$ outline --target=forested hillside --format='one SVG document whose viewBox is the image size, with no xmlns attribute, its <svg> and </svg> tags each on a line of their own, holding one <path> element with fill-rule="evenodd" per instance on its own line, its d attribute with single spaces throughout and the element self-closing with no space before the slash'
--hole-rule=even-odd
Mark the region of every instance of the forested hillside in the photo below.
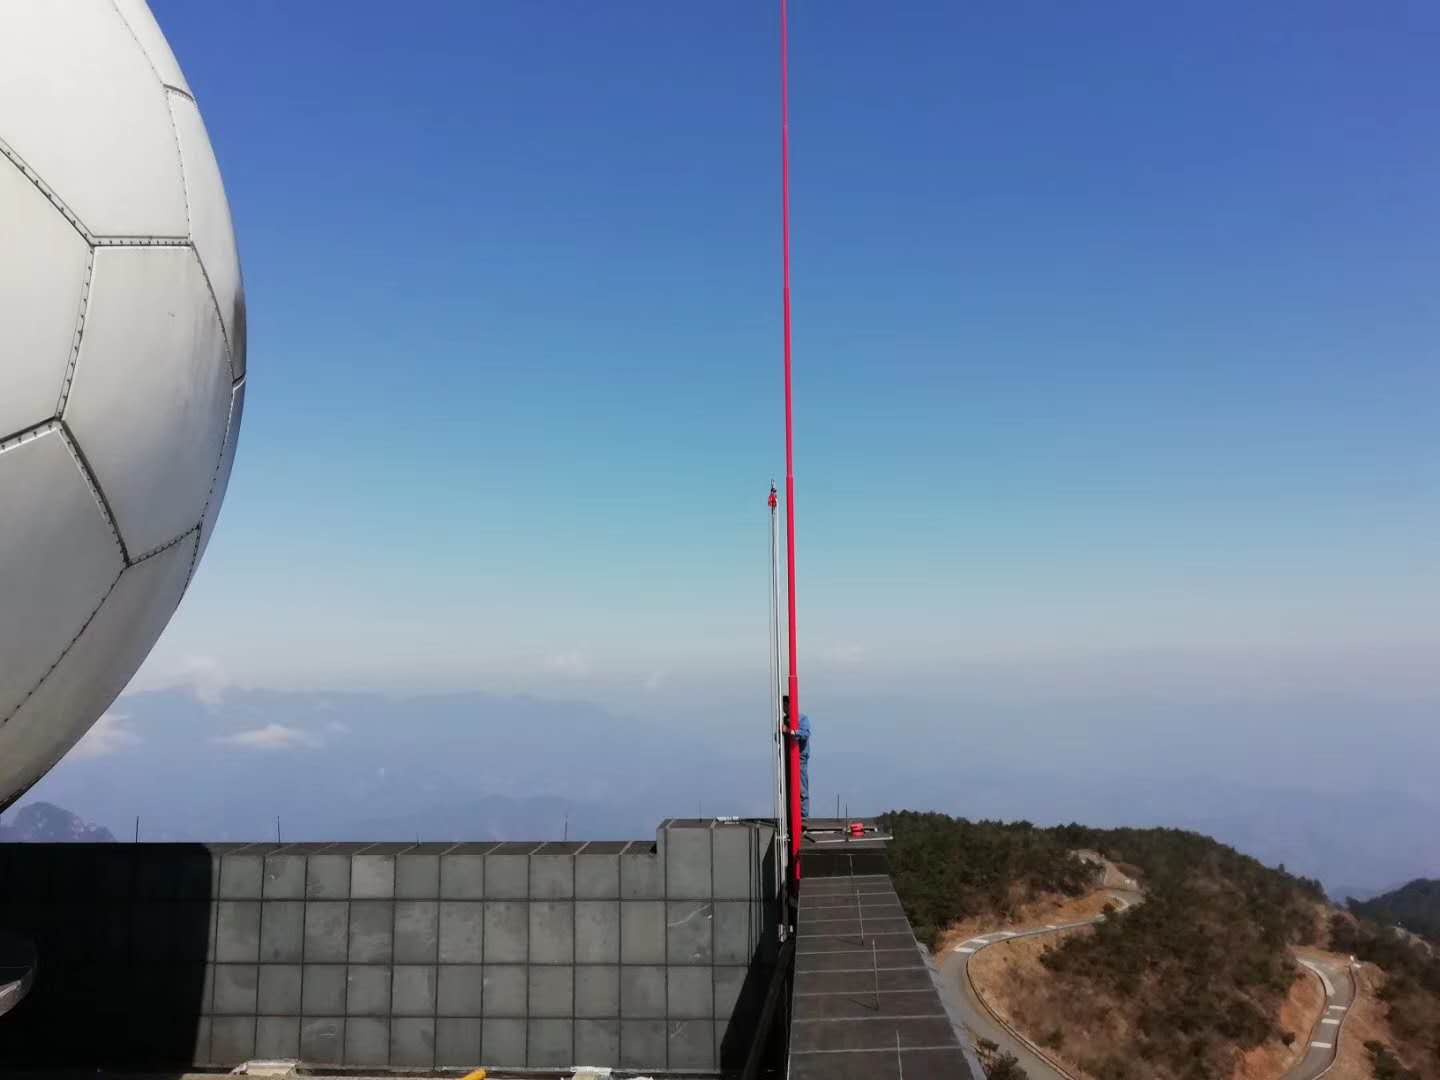
<svg viewBox="0 0 1440 1080">
<path fill-rule="evenodd" d="M 1312 942 L 1317 934 L 1316 906 L 1324 897 L 1319 883 L 1270 868 L 1204 836 L 1172 829 L 1097 830 L 1076 825 L 1042 829 L 1023 823 L 968 822 L 931 814 L 895 813 L 883 819 L 895 836 L 892 862 L 897 888 L 918 930 L 931 937 L 948 922 L 986 907 L 1000 909 L 1013 882 L 1071 895 L 1089 887 L 1089 871 L 1068 853 L 1087 848 L 1142 872 L 1147 901 L 1089 931 L 1069 935 L 1043 958 L 1052 975 L 1041 1010 L 1053 1024 L 1052 1045 L 1063 1044 L 1065 1030 L 1113 1031 L 1113 1050 L 1079 1062 L 1100 1080 L 1194 1080 L 1229 1075 L 1237 1053 L 1283 1034 L 1276 1025 L 1279 1007 L 1297 974 L 1287 946 Z"/>
<path fill-rule="evenodd" d="M 1440 945 L 1440 880 L 1428 879 L 1416 879 L 1397 889 L 1365 901 L 1348 900 L 1349 909 L 1356 915 L 1387 925 L 1397 925 L 1428 938 L 1435 944 Z"/>
<path fill-rule="evenodd" d="M 1027 822 L 966 821 L 941 814 L 898 811 L 882 816 L 881 826 L 895 837 L 889 846 L 889 858 L 898 890 L 918 938 L 933 947 L 946 925 L 969 915 L 1007 915 L 1015 905 L 1036 895 L 1051 893 L 1073 896 L 1090 889 L 1095 870 L 1074 856 L 1055 830 L 1039 829 Z"/>
</svg>

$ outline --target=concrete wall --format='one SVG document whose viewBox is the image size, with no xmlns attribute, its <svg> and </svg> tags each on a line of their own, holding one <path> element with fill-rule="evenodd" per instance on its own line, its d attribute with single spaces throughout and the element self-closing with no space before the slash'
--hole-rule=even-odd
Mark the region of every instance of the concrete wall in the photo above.
<svg viewBox="0 0 1440 1080">
<path fill-rule="evenodd" d="M 20 1027 L 43 1033 L 0 1060 L 56 1061 L 57 1041 L 71 1063 L 89 1063 L 97 1050 L 75 1036 L 77 1024 L 106 1009 L 127 1019 L 101 1020 L 109 1062 L 231 1065 L 253 1057 L 299 1057 L 310 1062 L 359 1066 L 561 1066 L 593 1064 L 655 1070 L 735 1068 L 742 1063 L 775 950 L 773 827 L 677 820 L 661 824 L 656 842 L 266 845 L 11 846 L 0 861 L 0 925 L 31 935 L 41 949 L 40 977 L 31 996 L 6 1022 L 6 1040 Z"/>
</svg>

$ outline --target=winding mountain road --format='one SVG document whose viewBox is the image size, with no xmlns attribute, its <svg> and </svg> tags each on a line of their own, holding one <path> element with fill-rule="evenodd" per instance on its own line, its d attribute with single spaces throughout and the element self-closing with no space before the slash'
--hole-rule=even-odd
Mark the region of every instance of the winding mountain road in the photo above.
<svg viewBox="0 0 1440 1080">
<path fill-rule="evenodd" d="M 1336 959 L 1324 959 L 1316 961 L 1301 957 L 1299 963 L 1317 975 L 1323 984 L 1326 1000 L 1326 1007 L 1311 1033 L 1305 1057 L 1288 1071 L 1284 1080 L 1315 1080 L 1329 1072 L 1338 1057 L 1340 1036 L 1346 1014 L 1354 1002 L 1356 994 L 1354 976 L 1349 962 Z"/>
<path fill-rule="evenodd" d="M 1073 1080 L 1073 1076 L 1039 1046 L 1005 1023 L 983 998 L 971 978 L 969 964 L 974 955 L 985 948 L 1008 941 L 1056 934 L 1104 921 L 1104 914 L 1093 919 L 1044 925 L 1021 930 L 1000 930 L 981 934 L 950 946 L 937 958 L 938 988 L 951 1018 L 968 1031 L 970 1039 L 986 1039 L 996 1044 L 1000 1050 L 1014 1055 L 1031 1080 Z M 1309 1036 L 1309 1044 L 1302 1059 L 1284 1074 L 1283 1080 L 1316 1080 L 1330 1071 L 1336 1059 L 1343 1020 L 1355 997 L 1354 981 L 1347 962 L 1325 959 L 1314 961 L 1302 958 L 1299 962 L 1319 977 L 1325 989 L 1326 1007 Z M 1133 890 L 1106 889 L 1121 910 L 1143 901 L 1143 895 Z"/>
</svg>

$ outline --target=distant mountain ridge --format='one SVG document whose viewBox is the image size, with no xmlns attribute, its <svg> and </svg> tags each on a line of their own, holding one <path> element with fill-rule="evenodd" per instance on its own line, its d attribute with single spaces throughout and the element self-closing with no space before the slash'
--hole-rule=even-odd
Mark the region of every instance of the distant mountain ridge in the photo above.
<svg viewBox="0 0 1440 1080">
<path fill-rule="evenodd" d="M 1400 887 L 1367 900 L 1348 899 L 1348 906 L 1353 913 L 1386 925 L 1397 925 L 1440 944 L 1440 879 L 1418 878 Z"/>
<path fill-rule="evenodd" d="M 69 843 L 114 843 L 117 838 L 106 828 L 86 821 L 68 810 L 47 802 L 34 802 L 23 807 L 13 814 L 9 822 L 0 822 L 0 842 Z"/>
</svg>

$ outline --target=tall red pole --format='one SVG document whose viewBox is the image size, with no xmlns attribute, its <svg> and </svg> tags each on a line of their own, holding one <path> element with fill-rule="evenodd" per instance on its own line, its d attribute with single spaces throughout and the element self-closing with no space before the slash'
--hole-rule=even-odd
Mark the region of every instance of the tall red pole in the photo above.
<svg viewBox="0 0 1440 1080">
<path fill-rule="evenodd" d="M 797 735 L 801 710 L 798 670 L 795 519 L 794 434 L 792 374 L 789 129 L 788 56 L 788 0 L 780 0 L 781 39 L 782 212 L 784 375 L 785 423 L 789 676 L 788 681 L 789 702 L 788 783 L 792 879 L 797 882 L 802 874 L 800 858 L 803 828 L 800 755 Z"/>
</svg>

